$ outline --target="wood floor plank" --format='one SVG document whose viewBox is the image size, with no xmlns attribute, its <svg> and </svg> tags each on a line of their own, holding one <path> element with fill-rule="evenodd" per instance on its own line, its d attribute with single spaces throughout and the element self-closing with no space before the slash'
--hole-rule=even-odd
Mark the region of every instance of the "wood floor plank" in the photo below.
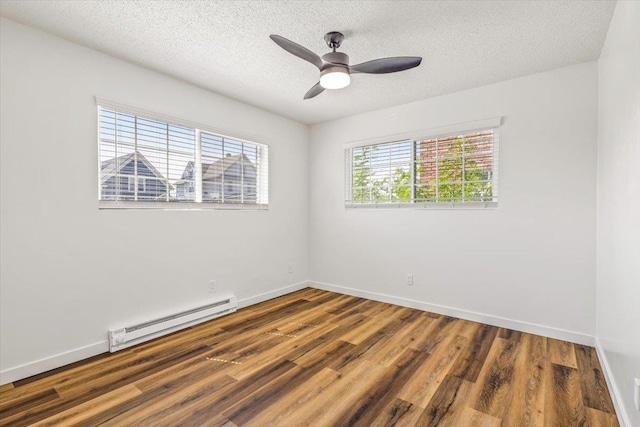
<svg viewBox="0 0 640 427">
<path fill-rule="evenodd" d="M 436 350 L 431 353 L 412 378 L 409 379 L 398 395 L 399 398 L 412 403 L 422 408 L 426 408 L 442 382 L 469 339 L 456 335 L 452 335 L 444 340 L 442 340 Z"/>
<path fill-rule="evenodd" d="M 287 361 L 282 361 L 267 368 L 247 379 L 238 382 L 230 378 L 226 381 L 213 377 L 205 377 L 198 381 L 180 389 L 172 396 L 167 396 L 153 406 L 147 406 L 148 411 L 141 415 L 138 411 L 127 413 L 108 421 L 104 426 L 141 425 L 198 425 L 208 420 L 213 416 L 221 413 L 229 407 L 235 404 L 236 400 L 241 400 L 292 369 L 298 369 L 295 364 Z"/>
<path fill-rule="evenodd" d="M 177 354 L 188 354 L 192 351 L 207 352 L 207 347 L 199 344 L 198 339 L 203 336 L 216 335 L 219 329 L 214 329 L 208 333 L 204 330 L 197 333 L 186 329 L 182 335 L 174 335 L 175 341 L 175 346 L 171 346 L 169 341 L 164 337 L 153 342 L 154 346 L 148 343 L 115 354 L 110 358 L 101 359 L 90 369 L 65 371 L 58 375 L 43 380 L 43 384 L 49 383 L 57 390 L 60 395 L 65 396 L 75 393 L 82 393 L 98 383 L 108 383 L 124 377 L 129 377 L 138 373 L 148 373 L 155 366 L 164 366 L 165 362 L 175 360 Z M 99 365 L 100 369 L 96 369 Z"/>
<path fill-rule="evenodd" d="M 340 339 L 354 344 L 359 344 L 377 332 L 385 324 L 385 320 L 363 314 L 357 317 L 358 322 L 354 322 L 353 326 L 345 330 L 344 334 L 340 336 Z"/>
<path fill-rule="evenodd" d="M 412 328 L 411 332 L 408 337 L 410 342 L 410 346 L 415 349 L 415 344 L 424 337 L 429 335 L 430 331 L 432 331 L 434 327 L 434 323 L 436 323 L 437 319 L 423 312 L 422 314 L 410 323 L 416 326 Z"/>
<path fill-rule="evenodd" d="M 307 288 L 112 354 L 106 354 L 0 387 L 0 425 L 173 426 L 253 427 L 282 426 L 376 426 L 437 427 L 619 426 L 597 356 L 593 348 L 357 297 Z"/>
<path fill-rule="evenodd" d="M 609 392 L 594 348 L 582 345 L 575 344 L 574 346 L 579 373 L 581 388 L 585 406 L 591 408 L 610 413 L 615 413 Z"/>
<path fill-rule="evenodd" d="M 79 425 L 86 422 L 90 417 L 110 409 L 112 407 L 132 399 L 143 393 L 133 385 L 127 385 L 97 397 L 93 399 L 44 419 L 32 425 L 34 426 L 69 425 Z"/>
<path fill-rule="evenodd" d="M 47 403 L 60 398 L 55 389 L 51 388 L 52 389 L 45 389 L 40 391 L 36 390 L 32 391 L 31 393 L 18 395 L 13 399 L 8 398 L 0 404 L 0 419 L 22 412 L 27 411 L 33 408 Z"/>
<path fill-rule="evenodd" d="M 353 344 L 341 341 L 334 341 L 328 346 L 320 351 L 316 351 L 310 356 L 305 359 L 306 365 L 300 370 L 293 370 L 285 375 L 271 382 L 268 386 L 256 391 L 243 400 L 222 413 L 229 419 L 240 426 L 259 415 L 269 407 L 276 404 L 289 393 L 295 393 L 296 389 L 304 384 L 324 368 L 325 364 L 347 352 Z"/>
<path fill-rule="evenodd" d="M 423 409 L 401 399 L 397 398 L 391 402 L 381 411 L 373 422 L 371 427 L 411 427 L 416 426 L 417 421 L 421 414 Z"/>
<path fill-rule="evenodd" d="M 446 316 L 442 316 L 434 322 L 431 329 L 413 343 L 412 348 L 421 351 L 428 352 L 432 352 L 439 346 L 442 341 L 451 335 L 450 331 L 460 326 L 461 322 L 454 318 Z"/>
<path fill-rule="evenodd" d="M 323 337 L 339 325 L 333 324 L 326 324 L 310 329 L 296 338 L 286 340 L 266 350 L 259 354 L 254 354 L 251 358 L 244 357 L 237 360 L 242 364 L 229 367 L 228 372 L 231 376 L 239 380 L 248 377 L 264 367 L 281 359 L 286 358 L 293 361 L 295 357 L 285 357 L 285 355 L 299 354 L 305 349 L 305 345 L 309 343 L 316 343 L 308 346 L 308 352 L 312 352 L 316 351 L 323 346 L 331 344 L 333 340 L 322 340 L 318 337 Z"/>
<path fill-rule="evenodd" d="M 134 425 L 144 419 L 155 416 L 162 420 L 163 414 L 172 412 L 178 408 L 194 404 L 202 394 L 211 393 L 226 387 L 235 382 L 235 380 L 222 372 L 213 372 L 205 370 L 190 370 L 167 378 L 163 381 L 156 381 L 151 384 L 147 382 L 147 386 L 142 390 L 143 394 L 99 413 L 85 421 L 86 425 L 94 426 L 101 425 Z"/>
<path fill-rule="evenodd" d="M 118 364 L 102 371 L 96 371 L 94 376 L 75 378 L 61 384 L 55 386 L 56 391 L 63 397 L 71 397 L 93 392 L 103 387 L 111 387 L 117 384 L 120 385 L 145 377 L 181 361 L 186 360 L 196 355 L 202 355 L 210 350 L 207 346 L 203 346 L 191 349 L 177 351 L 168 349 L 151 356 L 131 360 L 129 363 L 122 365 Z"/>
<path fill-rule="evenodd" d="M 327 386 L 321 389 L 313 398 L 299 404 L 293 410 L 281 415 L 278 420 L 278 425 L 283 426 L 290 426 L 331 425 L 327 422 L 321 422 L 327 412 L 331 413 L 337 411 L 336 403 L 343 402 L 350 394 L 354 390 L 353 384 L 359 383 L 371 375 L 376 366 L 362 359 L 348 374 L 344 375 L 339 373 L 335 376 L 335 380 L 330 382 Z M 251 421 L 256 425 L 260 425 L 261 420 L 257 419 Z"/>
<path fill-rule="evenodd" d="M 325 310 L 329 304 L 335 304 L 338 299 L 347 296 L 341 294 L 329 292 L 322 291 L 323 295 L 317 298 L 306 298 L 309 300 L 319 304 L 318 306 L 321 310 Z"/>
<path fill-rule="evenodd" d="M 39 389 L 43 384 L 51 384 L 50 379 L 53 378 L 58 378 L 72 372 L 81 372 L 87 370 L 91 370 L 92 366 L 102 363 L 109 355 L 108 353 L 104 353 L 76 362 L 51 370 L 26 378 L 14 382 L 13 384 L 14 388 L 24 390 L 29 389 L 28 384 L 36 382 Z M 117 357 L 121 357 L 125 356 L 126 352 L 122 352 Z"/>
<path fill-rule="evenodd" d="M 12 422 L 13 426 L 17 427 L 32 424 L 39 421 L 83 403 L 102 395 L 131 383 L 145 376 L 162 370 L 170 365 L 206 352 L 207 347 L 181 352 L 177 352 L 171 357 L 164 358 L 154 365 L 146 365 L 141 369 L 130 375 L 125 376 L 109 382 L 97 380 L 92 384 L 83 384 L 76 390 L 72 393 L 68 393 L 67 397 L 63 399 L 57 399 L 46 405 L 41 405 L 18 414 L 20 418 Z"/>
<path fill-rule="evenodd" d="M 486 360 L 485 364 L 477 380 L 478 386 L 476 395 L 471 408 L 501 419 L 511 399 L 511 395 L 513 387 L 513 376 L 517 351 L 519 343 L 517 341 L 504 339 L 500 338 L 496 338 L 489 355 Z"/>
<path fill-rule="evenodd" d="M 404 308 L 403 313 L 398 319 L 399 320 L 406 323 L 411 324 L 418 320 L 420 318 L 424 316 L 424 312 L 420 310 L 408 308 Z"/>
<path fill-rule="evenodd" d="M 91 378 L 98 371 L 108 370 L 112 366 L 125 364 L 132 360 L 136 360 L 136 356 L 130 348 L 121 352 L 111 355 L 114 357 L 102 357 L 90 358 L 85 366 L 79 362 L 37 375 L 38 378 L 34 380 L 27 378 L 14 383 L 14 389 L 8 391 L 0 396 L 0 400 L 15 398 L 15 396 L 32 393 L 34 390 L 41 391 L 46 388 L 53 388 L 57 385 L 65 383 L 77 378 Z"/>
<path fill-rule="evenodd" d="M 552 363 L 578 369 L 575 352 L 573 344 L 568 342 L 549 338 L 548 341 L 549 359 Z"/>
<path fill-rule="evenodd" d="M 617 418 L 614 414 L 597 410 L 592 408 L 586 408 L 588 422 L 590 427 L 619 427 L 619 424 Z"/>
<path fill-rule="evenodd" d="M 298 310 L 303 310 L 312 308 L 318 305 L 317 303 L 305 300 L 297 300 L 273 310 L 265 312 L 255 316 L 249 316 L 238 321 L 222 326 L 222 329 L 228 332 L 234 332 L 238 334 L 256 329 L 273 323 L 283 318 L 289 317 Z"/>
<path fill-rule="evenodd" d="M 340 338 L 346 331 L 350 329 L 352 325 L 357 325 L 366 319 L 362 316 L 353 320 L 351 324 L 339 324 L 335 327 L 320 335 L 312 338 L 298 345 L 296 345 L 289 351 L 282 354 L 281 357 L 282 357 L 300 364 L 305 363 L 299 360 L 306 355 L 317 351 L 319 347 L 323 347 L 329 345 L 334 341 L 338 340 L 343 341 Z M 331 367 L 329 363 L 328 367 Z"/>
<path fill-rule="evenodd" d="M 394 334 L 387 340 L 377 347 L 369 351 L 365 357 L 371 362 L 387 366 L 390 366 L 394 363 L 404 354 L 406 349 L 410 348 L 411 344 L 416 340 L 411 338 L 416 335 L 415 328 L 422 328 L 425 323 L 430 324 L 433 319 L 424 318 L 418 318 L 415 322 L 404 327 Z"/>
<path fill-rule="evenodd" d="M 166 369 L 144 377 L 138 380 L 133 383 L 136 387 L 145 393 L 158 388 L 169 390 L 176 389 L 182 384 L 187 384 L 198 379 L 199 376 L 207 376 L 220 373 L 224 371 L 220 366 L 223 362 L 216 362 L 212 356 L 213 352 L 209 352 L 199 356 L 176 363 Z"/>
<path fill-rule="evenodd" d="M 222 355 L 228 353 L 242 354 L 246 353 L 249 354 L 252 347 L 254 348 L 267 345 L 271 342 L 280 341 L 284 341 L 280 338 L 274 338 L 274 336 L 267 335 L 263 333 L 269 330 L 266 328 L 262 328 L 242 334 L 236 334 L 230 333 L 224 338 L 205 343 L 207 346 L 214 350 L 214 355 Z"/>
<path fill-rule="evenodd" d="M 283 396 L 277 403 L 266 408 L 258 417 L 248 420 L 243 427 L 259 427 L 280 426 L 284 425 L 283 420 L 290 416 L 290 414 L 298 410 L 304 405 L 312 401 L 328 387 L 333 384 L 342 377 L 342 374 L 328 368 L 323 368 L 313 376 L 299 387 Z"/>
<path fill-rule="evenodd" d="M 200 424 L 192 426 L 196 427 L 239 427 L 234 423 L 227 419 L 221 415 L 217 415 L 212 418 L 205 420 Z M 181 426 L 187 427 L 192 424 L 188 421 Z"/>
<path fill-rule="evenodd" d="M 256 390 L 235 404 L 221 412 L 226 418 L 238 425 L 242 425 L 259 416 L 261 412 L 265 411 L 272 405 L 277 404 L 278 400 L 308 380 L 320 371 L 316 369 L 307 369 L 298 366 L 286 372 L 266 385 L 266 386 Z"/>
<path fill-rule="evenodd" d="M 357 297 L 349 296 L 346 301 L 339 305 L 334 307 L 334 310 L 342 313 L 356 311 L 361 314 L 362 310 L 362 306 L 367 303 L 367 299 Z M 339 319 L 338 315 L 336 318 Z"/>
<path fill-rule="evenodd" d="M 398 359 L 394 365 L 388 367 L 370 388 L 340 414 L 339 418 L 341 423 L 345 423 L 350 426 L 361 426 L 366 427 L 370 426 L 377 416 L 390 402 L 394 401 L 398 393 L 402 387 L 408 380 L 425 361 L 429 355 L 412 349 L 406 349 Z"/>
<path fill-rule="evenodd" d="M 578 370 L 566 366 L 549 363 L 550 374 L 546 382 L 545 415 L 545 425 L 562 426 L 589 426 L 588 422 L 582 396 L 580 381 L 580 376 Z"/>
<path fill-rule="evenodd" d="M 308 420 L 309 425 L 329 426 L 348 425 L 345 419 L 345 414 L 348 414 L 363 397 L 368 394 L 368 390 L 374 387 L 379 378 L 383 376 L 387 368 L 372 363 L 362 359 L 348 374 L 344 375 L 344 381 L 337 382 L 323 391 L 315 405 L 305 406 L 301 407 L 302 414 L 297 412 L 293 413 L 293 417 L 302 417 Z M 363 387 L 351 387 L 352 383 L 358 383 L 363 385 Z M 286 419 L 284 425 L 295 425 L 295 418 L 289 421 L 293 424 L 288 424 Z M 317 403 L 321 402 L 325 402 L 318 406 Z"/>
<path fill-rule="evenodd" d="M 464 402 L 471 384 L 455 376 L 447 375 L 429 401 L 418 420 L 416 425 L 427 427 L 434 427 L 448 425 L 455 425 L 458 418 L 464 408 Z"/>
<path fill-rule="evenodd" d="M 547 338 L 536 335 L 523 334 L 518 347 L 512 382 L 513 386 L 512 397 L 502 418 L 504 425 L 516 425 L 520 427 L 544 426 L 545 382 L 546 377 L 549 373 L 547 362 L 548 346 Z"/>
<path fill-rule="evenodd" d="M 241 343 L 231 352 L 239 354 L 242 358 L 238 361 L 246 362 L 260 355 L 281 344 L 288 342 L 292 337 L 277 333 L 269 333 L 265 331 L 256 336 L 256 338 L 253 342 Z"/>
<path fill-rule="evenodd" d="M 397 328 L 397 324 L 402 323 L 394 319 L 381 320 L 377 325 L 381 328 L 376 330 L 373 334 L 367 336 L 367 338 L 353 348 L 338 360 L 330 363 L 328 366 L 335 370 L 344 373 L 348 371 L 352 365 L 357 364 L 363 359 L 368 360 L 374 356 L 379 349 L 384 348 L 387 343 L 393 338 Z"/>
<path fill-rule="evenodd" d="M 498 332 L 498 328 L 487 325 L 481 325 L 478 329 L 452 367 L 448 375 L 455 376 L 467 381 L 475 382 L 485 361 L 489 351 Z"/>
<path fill-rule="evenodd" d="M 318 289 L 309 287 L 288 295 L 297 294 L 301 298 L 311 300 L 323 298 L 329 296 L 333 297 L 338 294 L 328 292 Z M 279 299 L 279 297 L 274 299 Z"/>
<path fill-rule="evenodd" d="M 500 328 L 499 334 L 498 335 L 500 338 L 509 340 L 520 341 L 521 335 L 522 337 L 522 332 L 516 331 L 506 328 Z"/>
<path fill-rule="evenodd" d="M 465 407 L 461 416 L 460 419 L 459 427 L 498 427 L 502 426 L 507 427 L 512 427 L 511 425 L 506 424 L 502 424 L 501 419 L 494 417 L 476 410 L 470 407 Z M 513 427 L 517 427 L 517 425 Z"/>
<path fill-rule="evenodd" d="M 388 303 L 380 302 L 375 302 L 374 300 L 374 304 L 369 304 L 367 310 L 363 312 L 363 315 L 371 317 L 378 317 L 383 318 L 392 312 L 397 306 Z"/>
<path fill-rule="evenodd" d="M 332 299 L 327 301 L 321 305 L 321 309 L 335 317 L 337 315 L 341 313 L 341 306 L 344 304 L 355 300 L 355 297 L 349 295 L 343 294 L 336 294 Z"/>
</svg>

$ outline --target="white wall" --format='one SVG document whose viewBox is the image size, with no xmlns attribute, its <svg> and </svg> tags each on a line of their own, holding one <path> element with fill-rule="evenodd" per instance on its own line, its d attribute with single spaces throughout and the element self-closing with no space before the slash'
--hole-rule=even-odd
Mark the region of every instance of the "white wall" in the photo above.
<svg viewBox="0 0 640 427">
<path fill-rule="evenodd" d="M 629 426 L 640 426 L 640 413 L 633 408 L 633 378 L 640 378 L 640 2 L 618 1 L 599 62 L 598 170 L 597 239 L 597 321 L 596 334 L 602 357 L 607 361 L 615 390 L 624 406 L 621 410 Z"/>
<path fill-rule="evenodd" d="M 96 52 L 2 18 L 1 25 L 1 277 L 0 336 L 2 383 L 16 379 L 14 374 L 36 373 L 12 368 L 89 345 L 85 350 L 54 360 L 65 361 L 105 350 L 106 330 L 128 320 L 202 302 L 215 296 L 207 292 L 207 280 L 216 278 L 220 291 L 233 291 L 240 300 L 303 281 L 308 277 L 308 203 L 307 199 L 308 127 Z M 98 210 L 97 187 L 96 95 L 134 106 L 223 129 L 254 135 L 270 145 L 270 206 L 268 211 L 222 211 Z M 295 273 L 287 274 L 288 263 L 295 264 Z M 55 367 L 41 363 L 33 366 Z"/>
<path fill-rule="evenodd" d="M 310 280 L 345 287 L 360 295 L 383 294 L 458 309 L 452 312 L 437 306 L 433 308 L 496 324 L 502 324 L 583 342 L 591 341 L 595 326 L 595 233 L 597 114 L 597 63 L 591 62 L 313 126 L 311 130 L 310 211 Z M 504 117 L 500 135 L 500 161 L 499 208 L 484 210 L 344 209 L 344 144 L 353 141 L 497 117 Z M 405 273 L 414 273 L 414 287 L 404 285 Z M 531 327 L 531 323 L 549 328 Z"/>
</svg>

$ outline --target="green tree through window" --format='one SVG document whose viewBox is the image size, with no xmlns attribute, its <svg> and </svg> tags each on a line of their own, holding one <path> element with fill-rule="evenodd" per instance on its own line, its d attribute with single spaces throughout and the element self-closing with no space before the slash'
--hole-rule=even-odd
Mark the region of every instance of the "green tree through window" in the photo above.
<svg viewBox="0 0 640 427">
<path fill-rule="evenodd" d="M 493 201 L 493 169 L 495 162 L 493 158 L 493 131 L 486 131 L 478 133 L 440 139 L 440 149 L 434 140 L 406 141 L 365 146 L 352 149 L 351 165 L 352 181 L 351 195 L 354 202 L 361 203 L 462 202 L 478 202 Z M 386 162 L 397 165 L 397 157 L 393 157 L 393 148 L 389 147 L 395 147 L 396 152 L 403 150 L 412 152 L 407 157 L 406 165 L 383 168 Z M 435 143 L 429 150 L 428 143 Z"/>
</svg>

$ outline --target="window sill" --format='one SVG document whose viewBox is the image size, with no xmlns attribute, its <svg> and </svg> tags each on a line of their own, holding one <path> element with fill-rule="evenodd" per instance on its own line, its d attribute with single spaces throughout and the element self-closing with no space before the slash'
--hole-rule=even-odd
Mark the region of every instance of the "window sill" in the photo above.
<svg viewBox="0 0 640 427">
<path fill-rule="evenodd" d="M 136 210 L 222 210 L 247 210 L 251 211 L 262 210 L 268 210 L 268 204 L 252 204 L 210 203 L 180 202 L 161 202 L 109 201 L 98 201 L 98 208 L 101 210 L 119 210 L 123 209 Z"/>
<path fill-rule="evenodd" d="M 475 210 L 480 209 L 496 209 L 498 206 L 498 202 L 468 202 L 464 203 L 458 202 L 448 202 L 426 203 L 422 202 L 414 203 L 373 203 L 369 204 L 365 203 L 354 203 L 346 201 L 345 204 L 345 208 L 350 209 L 433 209 L 437 210 L 448 209 Z"/>
</svg>

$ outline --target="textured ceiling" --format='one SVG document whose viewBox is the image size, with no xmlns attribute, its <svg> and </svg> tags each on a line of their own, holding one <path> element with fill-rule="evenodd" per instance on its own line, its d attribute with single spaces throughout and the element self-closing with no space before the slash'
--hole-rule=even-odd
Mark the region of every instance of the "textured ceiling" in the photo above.
<svg viewBox="0 0 640 427">
<path fill-rule="evenodd" d="M 141 65 L 224 95 L 309 124 L 406 103 L 598 58 L 615 5 L 614 1 L 450 1 L 446 2 L 362 1 L 192 1 L 1 1 L 0 12 L 5 17 L 43 30 L 116 57 Z M 319 80 L 319 71 L 312 65 L 287 53 L 269 39 L 269 34 L 279 34 L 322 55 L 328 51 L 322 35 L 336 29 L 347 36 L 340 50 L 350 55 L 352 64 L 388 56 L 423 56 L 422 65 L 416 69 L 389 75 L 354 75 L 350 86 L 345 89 L 325 92 L 310 100 L 302 100 L 306 91 Z"/>
</svg>

